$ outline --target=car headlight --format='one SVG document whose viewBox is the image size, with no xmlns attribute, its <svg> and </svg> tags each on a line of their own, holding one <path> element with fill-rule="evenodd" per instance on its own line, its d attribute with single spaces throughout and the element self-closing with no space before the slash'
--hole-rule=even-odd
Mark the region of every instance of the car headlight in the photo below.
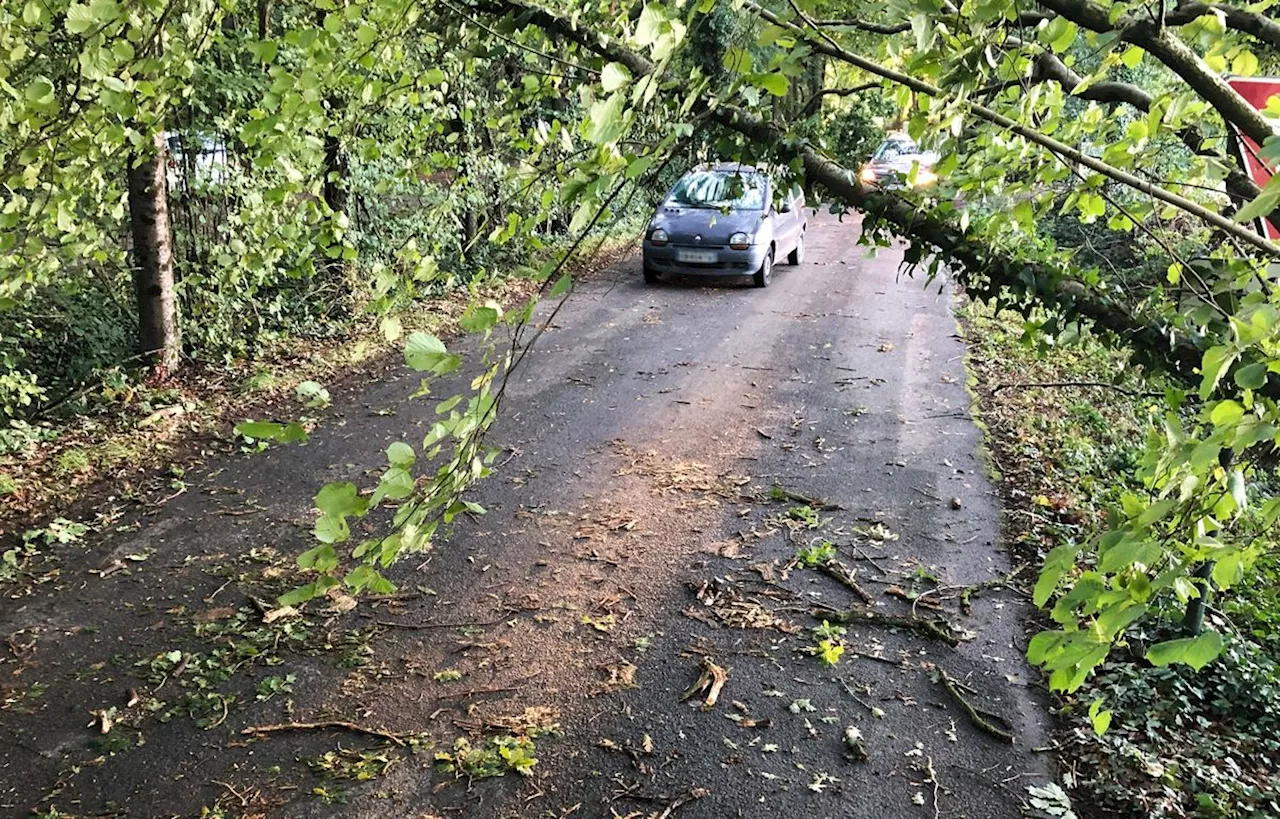
<svg viewBox="0 0 1280 819">
<path fill-rule="evenodd" d="M 736 250 L 745 250 L 749 248 L 751 241 L 750 237 L 745 232 L 736 232 L 730 236 L 729 241 L 730 248 Z"/>
<path fill-rule="evenodd" d="M 933 171 L 919 167 L 916 172 L 914 186 L 918 188 L 930 186 L 938 181 L 938 177 Z"/>
<path fill-rule="evenodd" d="M 669 239 L 668 233 L 662 228 L 657 228 L 652 231 L 650 235 L 650 242 L 655 245 L 660 246 L 666 245 L 668 243 Z"/>
<path fill-rule="evenodd" d="M 871 184 L 877 182 L 877 175 L 874 169 L 870 167 L 863 167 L 859 174 L 859 179 L 866 184 Z"/>
</svg>

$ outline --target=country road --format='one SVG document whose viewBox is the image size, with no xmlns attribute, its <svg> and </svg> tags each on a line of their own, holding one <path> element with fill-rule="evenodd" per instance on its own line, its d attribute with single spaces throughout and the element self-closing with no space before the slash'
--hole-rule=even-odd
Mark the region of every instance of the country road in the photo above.
<svg viewBox="0 0 1280 819">
<path fill-rule="evenodd" d="M 963 355 L 949 284 L 899 277 L 899 249 L 868 258 L 855 220 L 812 215 L 803 266 L 778 265 L 770 288 L 690 281 L 644 286 L 635 256 L 581 283 L 519 371 L 489 442 L 508 451 L 474 496 L 489 513 L 467 521 L 432 553 L 392 568 L 403 599 L 311 614 L 295 632 L 264 624 L 246 594 L 281 575 L 307 542 L 312 495 L 324 480 L 345 479 L 369 486 L 391 440 L 419 441 L 435 416 L 433 401 L 408 401 L 419 377 L 395 365 L 341 391 L 307 445 L 216 456 L 184 477 L 191 487 L 162 506 L 129 510 L 45 583 L 0 608 L 0 631 L 13 636 L 0 675 L 6 691 L 47 685 L 0 710 L 0 816 L 56 808 L 67 815 L 194 816 L 216 804 L 226 817 L 832 817 L 999 819 L 1019 817 L 1027 786 L 1048 782 L 1047 727 L 1038 678 L 1022 660 L 1033 617 L 1026 597 L 995 582 L 1010 570 L 999 540 L 999 500 L 984 469 L 981 434 L 970 417 Z M 463 735 L 476 748 L 489 736 L 552 723 L 559 729 L 538 737 L 531 775 L 456 781 L 431 761 Z M 915 631 L 879 623 L 849 622 L 835 666 L 820 662 L 811 609 L 824 606 L 932 624 Z M 418 749 L 339 728 L 242 735 L 246 726 L 330 720 L 433 739 Z M 869 598 L 795 557 L 800 549 L 819 560 L 826 541 Z M 705 689 L 681 699 L 705 668 L 726 674 L 716 703 L 708 708 Z M 1017 739 L 1012 745 L 978 729 L 952 691 Z M 851 727 L 860 735 L 864 761 L 844 738 Z M 197 678 L 219 696 L 191 699 Z M 363 764 L 369 781 L 342 777 Z M 119 723 L 104 735 L 101 709 Z"/>
</svg>

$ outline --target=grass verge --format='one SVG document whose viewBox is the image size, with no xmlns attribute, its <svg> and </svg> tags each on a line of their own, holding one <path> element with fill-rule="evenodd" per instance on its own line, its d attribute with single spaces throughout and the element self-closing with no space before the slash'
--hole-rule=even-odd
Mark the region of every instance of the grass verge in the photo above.
<svg viewBox="0 0 1280 819">
<path fill-rule="evenodd" d="M 1219 598 L 1210 615 L 1214 626 L 1230 636 L 1223 656 L 1198 674 L 1185 666 L 1153 667 L 1143 657 L 1145 644 L 1159 638 L 1151 625 L 1130 630 L 1123 645 L 1083 688 L 1061 702 L 1058 738 L 1066 784 L 1085 817 L 1280 817 L 1280 662 L 1280 556 L 1277 542 L 1262 561 L 1251 583 Z M 1163 417 L 1162 378 L 1133 367 L 1126 354 L 1088 339 L 1065 349 L 1037 349 L 1020 318 L 968 303 L 962 311 L 981 418 L 986 425 L 1005 503 L 1007 539 L 1017 558 L 1039 568 L 1047 552 L 1059 543 L 1092 539 L 1121 492 L 1139 487 L 1135 472 L 1146 432 Z M 1113 714 L 1110 727 L 1096 734 L 1087 710 L 1099 698 Z"/>
</svg>

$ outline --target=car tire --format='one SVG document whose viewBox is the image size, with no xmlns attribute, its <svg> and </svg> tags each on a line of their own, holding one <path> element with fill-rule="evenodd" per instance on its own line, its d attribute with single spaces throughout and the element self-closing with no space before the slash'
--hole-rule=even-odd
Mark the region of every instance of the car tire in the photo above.
<svg viewBox="0 0 1280 819">
<path fill-rule="evenodd" d="M 754 286 L 758 288 L 763 288 L 768 286 L 771 280 L 773 264 L 773 251 L 770 250 L 763 261 L 759 270 L 754 273 L 753 278 Z"/>
<path fill-rule="evenodd" d="M 803 228 L 797 240 L 796 246 L 788 256 L 788 263 L 793 266 L 797 266 L 803 263 L 804 257 L 804 238 L 805 234 Z"/>
<path fill-rule="evenodd" d="M 659 274 L 649 266 L 645 265 L 643 269 L 644 282 L 648 285 L 651 285 L 659 283 Z"/>
</svg>

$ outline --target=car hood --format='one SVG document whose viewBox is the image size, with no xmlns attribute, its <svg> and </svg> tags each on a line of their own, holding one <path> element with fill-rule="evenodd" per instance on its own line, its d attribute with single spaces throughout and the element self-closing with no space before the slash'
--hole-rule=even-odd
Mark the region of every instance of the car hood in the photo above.
<svg viewBox="0 0 1280 819">
<path fill-rule="evenodd" d="M 936 163 L 936 157 L 926 154 L 904 155 L 891 160 L 874 160 L 869 163 L 870 167 L 879 172 L 891 171 L 905 175 L 909 174 L 913 165 L 919 163 L 920 168 L 931 170 Z"/>
<path fill-rule="evenodd" d="M 726 245 L 732 233 L 745 232 L 752 237 L 765 216 L 764 211 L 723 211 L 715 209 L 668 206 L 661 206 L 652 221 L 652 227 L 666 230 L 672 243 L 691 244 Z M 700 243 L 695 237 L 702 236 Z"/>
</svg>

